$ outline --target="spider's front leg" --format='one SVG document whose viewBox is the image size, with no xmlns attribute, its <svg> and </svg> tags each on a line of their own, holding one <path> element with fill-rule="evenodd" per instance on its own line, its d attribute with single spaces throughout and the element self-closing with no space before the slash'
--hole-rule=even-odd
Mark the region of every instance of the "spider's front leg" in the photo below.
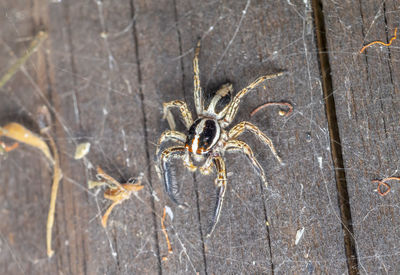
<svg viewBox="0 0 400 275">
<path fill-rule="evenodd" d="M 194 79 L 194 100 L 197 114 L 199 115 L 202 114 L 204 109 L 203 94 L 200 84 L 200 74 L 198 62 L 198 58 L 200 50 L 200 39 L 195 50 L 195 53 L 193 61 Z"/>
<path fill-rule="evenodd" d="M 229 125 L 233 120 L 236 115 L 237 111 L 238 110 L 241 98 L 244 96 L 253 89 L 266 80 L 272 79 L 282 75 L 284 74 L 284 72 L 280 72 L 278 73 L 262 76 L 258 78 L 240 91 L 235 95 L 224 119 L 223 124 L 222 126 L 225 127 Z"/>
<path fill-rule="evenodd" d="M 208 228 L 206 237 L 210 237 L 215 228 L 215 227 L 218 222 L 220 215 L 223 203 L 225 193 L 226 189 L 227 179 L 225 166 L 225 162 L 223 161 L 222 157 L 218 156 L 213 158 L 214 164 L 216 168 L 217 173 L 217 177 L 215 181 L 217 197 L 217 201 L 215 205 L 215 207 L 213 211 L 213 215 L 209 229 Z"/>
<path fill-rule="evenodd" d="M 171 166 L 171 159 L 179 158 L 182 159 L 185 153 L 185 148 L 182 146 L 175 146 L 166 149 L 162 152 L 159 159 L 160 171 L 162 173 L 162 177 L 164 184 L 165 189 L 167 193 L 171 200 L 180 206 L 185 206 L 185 204 L 178 201 L 178 199 L 180 192 L 180 185 L 176 181 L 173 168 Z"/>
<path fill-rule="evenodd" d="M 246 130 L 248 130 L 254 134 L 265 144 L 270 148 L 273 154 L 280 163 L 282 163 L 281 159 L 278 155 L 276 150 L 270 138 L 266 135 L 256 126 L 249 122 L 245 121 L 243 121 L 234 126 L 229 132 L 228 135 L 229 139 L 234 139 L 244 132 Z"/>
<path fill-rule="evenodd" d="M 249 145 L 242 141 L 238 140 L 228 140 L 224 148 L 227 152 L 232 151 L 238 151 L 244 153 L 252 163 L 253 167 L 254 167 L 261 178 L 266 187 L 267 187 L 268 184 L 266 180 L 265 174 L 263 169 L 255 157 L 252 150 Z"/>
<path fill-rule="evenodd" d="M 178 131 L 170 130 L 165 130 L 161 135 L 158 141 L 157 146 L 156 152 L 156 156 L 159 156 L 159 153 L 160 147 L 162 143 L 171 140 L 175 141 L 182 145 L 183 144 L 185 143 L 186 139 L 186 135 Z"/>
<path fill-rule="evenodd" d="M 188 130 L 193 123 L 192 113 L 188 110 L 187 104 L 183 101 L 179 100 L 175 100 L 165 103 L 163 103 L 163 110 L 164 116 L 163 114 L 163 119 L 167 119 L 170 125 L 172 131 L 173 130 L 175 129 L 175 124 L 173 120 L 172 114 L 170 110 L 171 108 L 175 107 L 179 108 L 184 121 L 184 124 Z"/>
</svg>

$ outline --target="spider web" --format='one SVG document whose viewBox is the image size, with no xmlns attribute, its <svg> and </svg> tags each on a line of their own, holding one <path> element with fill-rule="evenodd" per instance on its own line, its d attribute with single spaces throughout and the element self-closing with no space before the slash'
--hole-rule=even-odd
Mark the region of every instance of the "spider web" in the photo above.
<svg viewBox="0 0 400 275">
<path fill-rule="evenodd" d="M 57 254 L 48 261 L 45 249 L 45 224 L 50 195 L 51 168 L 39 153 L 23 145 L 1 160 L 1 203 L 0 258 L 5 274 L 56 272 L 71 273 L 206 273 L 348 273 L 341 217 L 330 145 L 329 129 L 326 117 L 316 45 L 312 5 L 310 1 L 248 1 L 149 1 L 145 3 L 110 1 L 33 1 L 32 7 L 23 2 L 0 3 L 3 12 L 0 54 L 2 76 L 16 59 L 23 54 L 34 34 L 43 27 L 50 34 L 48 39 L 0 92 L 0 118 L 2 122 L 17 121 L 36 131 L 36 107 L 46 105 L 53 113 L 52 132 L 59 149 L 64 177 L 58 196 L 53 242 Z M 388 1 L 356 5 L 322 0 L 331 65 L 334 95 L 352 214 L 353 234 L 360 271 L 364 273 L 392 273 L 399 270 L 398 227 L 399 204 L 395 182 L 388 197 L 378 197 L 370 180 L 398 175 L 398 154 L 399 106 L 396 67 L 398 51 L 395 40 L 390 48 L 372 45 L 363 56 L 357 53 L 364 43 L 377 39 L 387 42 L 393 33 L 398 12 L 395 2 Z M 215 200 L 214 175 L 191 174 L 178 160 L 174 166 L 177 181 L 182 183 L 182 198 L 191 206 L 184 210 L 170 202 L 156 173 L 154 154 L 158 137 L 169 126 L 162 118 L 162 102 L 178 99 L 185 99 L 194 117 L 192 60 L 196 41 L 200 38 L 202 42 L 200 57 L 201 84 L 205 93 L 210 93 L 226 82 L 231 82 L 236 92 L 261 75 L 285 70 L 288 74 L 262 84 L 243 99 L 233 125 L 245 120 L 252 122 L 271 138 L 285 164 L 280 166 L 269 149 L 251 134 L 245 133 L 239 138 L 249 144 L 264 170 L 269 184 L 266 189 L 245 156 L 233 152 L 225 155 L 228 178 L 228 186 L 220 220 L 211 238 L 204 237 Z M 95 178 L 96 165 L 121 182 L 143 174 L 145 189 L 115 208 L 110 217 L 107 229 L 100 227 L 100 219 L 111 202 L 103 198 L 103 189 L 88 189 L 87 181 Z M 271 101 L 291 102 L 295 111 L 288 117 L 278 115 L 279 107 L 265 108 L 250 118 L 250 112 L 259 105 Z M 86 141 L 91 143 L 91 150 L 84 160 L 72 160 L 76 145 Z M 168 213 L 165 223 L 174 253 L 169 254 L 161 223 L 164 206 Z M 177 119 L 177 129 L 183 131 L 184 125 Z"/>
</svg>

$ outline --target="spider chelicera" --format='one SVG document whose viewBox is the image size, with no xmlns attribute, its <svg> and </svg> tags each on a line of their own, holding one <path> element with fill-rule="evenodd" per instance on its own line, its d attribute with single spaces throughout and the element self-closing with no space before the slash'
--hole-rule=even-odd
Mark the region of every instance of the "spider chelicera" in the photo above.
<svg viewBox="0 0 400 275">
<path fill-rule="evenodd" d="M 185 125 L 187 129 L 187 134 L 173 130 L 167 130 L 161 134 L 157 145 L 158 168 L 165 185 L 165 189 L 171 200 L 181 206 L 186 206 L 179 201 L 180 185 L 174 180 L 171 160 L 177 158 L 183 159 L 183 163 L 189 170 L 194 171 L 198 168 L 202 174 L 208 175 L 214 166 L 217 172 L 217 177 L 215 181 L 217 196 L 217 201 L 213 213 L 211 224 L 207 231 L 207 238 L 211 235 L 219 219 L 227 183 L 227 178 L 224 159 L 224 153 L 228 151 L 238 151 L 244 153 L 249 159 L 264 183 L 267 184 L 263 168 L 256 159 L 251 148 L 244 142 L 236 138 L 246 130 L 253 133 L 265 144 L 270 148 L 273 154 L 280 163 L 282 162 L 270 138 L 257 127 L 251 123 L 246 121 L 240 122 L 228 131 L 226 129 L 232 122 L 237 112 L 241 98 L 265 80 L 281 76 L 283 72 L 262 76 L 258 78 L 231 98 L 232 85 L 228 83 L 217 90 L 206 107 L 203 97 L 203 92 L 200 86 L 198 59 L 200 48 L 200 41 L 196 48 L 193 61 L 194 73 L 194 101 L 198 118 L 194 121 L 185 101 L 175 100 L 163 104 L 164 119 L 168 117 L 171 108 L 179 108 Z M 170 147 L 160 152 L 161 144 L 171 140 L 176 142 L 180 145 Z M 199 166 L 194 164 L 193 159 L 196 164 L 203 164 Z"/>
</svg>

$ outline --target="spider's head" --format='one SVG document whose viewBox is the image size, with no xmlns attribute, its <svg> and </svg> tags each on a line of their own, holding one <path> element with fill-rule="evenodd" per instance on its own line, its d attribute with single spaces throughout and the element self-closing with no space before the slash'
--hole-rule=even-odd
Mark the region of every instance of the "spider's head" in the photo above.
<svg viewBox="0 0 400 275">
<path fill-rule="evenodd" d="M 215 120 L 207 118 L 200 118 L 195 121 L 190 128 L 188 133 L 186 142 L 184 147 L 191 153 L 198 155 L 204 155 L 211 151 L 213 147 L 219 139 L 221 131 L 218 122 Z"/>
</svg>

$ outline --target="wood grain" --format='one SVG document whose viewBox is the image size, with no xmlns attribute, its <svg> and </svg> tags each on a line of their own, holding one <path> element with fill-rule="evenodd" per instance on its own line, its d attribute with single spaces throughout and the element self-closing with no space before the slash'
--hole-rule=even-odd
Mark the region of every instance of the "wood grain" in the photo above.
<svg viewBox="0 0 400 275">
<path fill-rule="evenodd" d="M 332 1 L 322 1 L 326 25 L 334 93 L 346 171 L 355 240 L 359 264 L 359 271 L 367 273 L 397 273 L 400 269 L 397 247 L 399 222 L 397 218 L 399 199 L 396 195 L 397 183 L 393 181 L 392 192 L 385 197 L 380 197 L 376 191 L 377 186 L 372 180 L 398 175 L 399 147 L 398 131 L 399 121 L 399 99 L 397 59 L 396 39 L 391 47 L 374 45 L 366 49 L 363 54 L 358 54 L 363 45 L 376 40 L 388 42 L 394 32 L 399 11 L 395 1 L 371 1 L 356 3 L 344 3 L 339 6 Z"/>
<path fill-rule="evenodd" d="M 36 132 L 36 109 L 45 104 L 52 110 L 52 131 L 59 149 L 64 177 L 59 192 L 53 236 L 54 257 L 46 259 L 45 226 L 50 193 L 51 167 L 35 150 L 23 146 L 1 159 L 0 188 L 0 269 L 2 274 L 192 274 L 283 273 L 308 274 L 317 273 L 340 274 L 348 272 L 334 167 L 331 154 L 329 132 L 323 97 L 313 14 L 310 1 L 185 1 L 177 0 L 145 1 L 141 0 L 107 1 L 52 1 L 34 0 L 31 6 L 20 0 L 0 5 L 7 16 L 1 18 L 0 76 L 23 53 L 38 30 L 47 30 L 49 37 L 22 69 L 0 91 L 0 122 L 19 121 Z M 395 272 L 399 270 L 396 247 L 398 204 L 395 194 L 397 187 L 393 184 L 391 193 L 382 199 L 376 194 L 372 179 L 395 175 L 398 160 L 396 132 L 399 118 L 395 110 L 399 107 L 395 48 L 370 47 L 362 56 L 357 53 L 363 42 L 379 39 L 387 41 L 394 29 L 397 12 L 394 1 L 364 3 L 360 6 L 323 0 L 322 4 L 337 113 L 360 271 L 368 273 Z M 205 236 L 215 198 L 214 174 L 207 176 L 189 172 L 179 161 L 175 162 L 177 179 L 183 186 L 183 198 L 191 207 L 182 210 L 170 201 L 156 172 L 155 150 L 158 137 L 169 125 L 162 118 L 162 102 L 179 99 L 186 101 L 194 117 L 192 61 L 197 40 L 201 39 L 200 67 L 201 83 L 206 95 L 230 81 L 237 92 L 259 76 L 284 70 L 287 74 L 262 84 L 243 99 L 233 125 L 245 120 L 252 122 L 271 138 L 285 164 L 280 165 L 269 149 L 249 132 L 239 138 L 250 145 L 265 171 L 269 186 L 265 188 L 248 160 L 240 154 L 229 153 L 225 155 L 229 181 L 221 218 L 212 236 Z M 105 231 L 99 221 L 110 203 L 102 197 L 102 190 L 88 190 L 87 181 L 94 178 L 96 165 L 121 182 L 143 174 L 144 189 L 112 211 Z M 293 115 L 286 117 L 278 116 L 279 107 L 268 107 L 250 118 L 250 111 L 268 101 L 290 102 L 294 107 Z M 85 160 L 73 160 L 75 145 L 87 141 L 91 143 L 91 150 Z M 170 255 L 161 225 L 164 206 L 170 207 L 173 216 L 166 215 L 165 225 L 174 252 Z M 178 112 L 173 111 L 179 131 L 185 131 Z"/>
</svg>

